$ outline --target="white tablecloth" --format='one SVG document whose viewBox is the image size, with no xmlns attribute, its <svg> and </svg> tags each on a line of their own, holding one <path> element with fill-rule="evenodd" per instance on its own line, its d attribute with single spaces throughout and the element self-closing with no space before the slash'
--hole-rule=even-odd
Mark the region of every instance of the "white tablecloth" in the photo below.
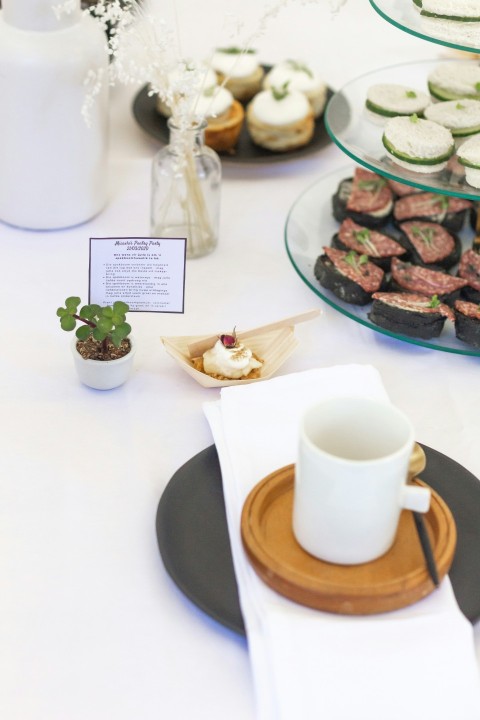
<svg viewBox="0 0 480 720">
<path fill-rule="evenodd" d="M 176 718 L 248 720 L 254 717 L 254 702 L 246 642 L 197 610 L 172 583 L 159 559 L 154 528 L 156 507 L 162 492 L 176 468 L 213 442 L 201 405 L 217 396 L 217 390 L 203 389 L 177 367 L 159 343 L 159 336 L 203 333 L 262 324 L 321 304 L 323 318 L 297 327 L 300 346 L 282 369 L 284 373 L 349 362 L 368 363 L 378 368 L 392 402 L 409 414 L 416 428 L 418 440 L 452 457 L 480 478 L 478 391 L 479 359 L 427 350 L 392 340 L 355 323 L 322 303 L 294 272 L 283 246 L 285 213 L 301 192 L 324 173 L 352 163 L 333 145 L 302 160 L 247 166 L 224 163 L 220 244 L 213 255 L 187 263 L 185 315 L 135 314 L 132 319 L 139 347 L 134 375 L 125 387 L 103 395 L 80 386 L 74 374 L 67 335 L 60 331 L 55 311 L 68 295 L 87 296 L 88 237 L 148 234 L 150 161 L 158 146 L 138 128 L 129 111 L 134 90 L 117 88 L 112 91 L 111 200 L 104 212 L 88 224 L 70 230 L 47 233 L 25 232 L 0 224 L 2 349 L 0 383 L 0 717 L 6 720 L 152 720 Z M 332 25 L 321 4 L 293 4 L 275 19 L 258 45 L 266 62 L 301 56 L 322 69 L 331 87 L 338 87 L 356 74 L 410 58 L 436 58 L 443 49 L 410 37 L 382 21 L 365 0 L 350 0 Z M 191 13 L 180 13 L 184 47 L 206 53 L 216 41 L 213 30 L 207 42 L 197 23 L 225 14 L 225 2 L 206 0 Z M 259 4 L 251 0 L 238 5 L 245 12 Z M 480 629 L 476 627 L 477 651 L 480 658 Z"/>
</svg>

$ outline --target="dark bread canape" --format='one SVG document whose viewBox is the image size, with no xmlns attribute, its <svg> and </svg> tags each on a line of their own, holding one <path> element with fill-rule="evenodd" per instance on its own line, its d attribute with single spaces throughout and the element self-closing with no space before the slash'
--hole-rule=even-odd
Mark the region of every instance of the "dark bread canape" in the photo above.
<svg viewBox="0 0 480 720">
<path fill-rule="evenodd" d="M 467 218 L 470 218 L 473 208 L 473 203 L 469 200 L 428 192 L 408 195 L 395 200 L 393 210 L 393 217 L 396 224 L 412 220 L 423 220 L 438 223 L 455 233 L 461 230 Z"/>
<path fill-rule="evenodd" d="M 332 247 L 346 251 L 353 250 L 360 254 L 366 254 L 369 260 L 385 270 L 389 269 L 392 257 L 406 256 L 407 251 L 396 239 L 382 231 L 362 226 L 355 222 L 350 218 L 346 218 L 342 223 L 338 231 L 333 237 L 331 243 Z"/>
<path fill-rule="evenodd" d="M 346 252 L 332 248 L 326 247 L 323 254 L 317 259 L 314 269 L 314 274 L 321 285 L 332 292 L 340 299 L 348 303 L 359 305 L 365 305 L 371 301 L 372 294 L 386 286 L 385 275 L 382 269 L 369 261 L 367 255 L 360 255 L 354 251 Z"/>
<path fill-rule="evenodd" d="M 462 300 L 457 300 L 454 305 L 455 321 L 455 332 L 458 339 L 476 348 L 480 348 L 480 305 L 470 302 Z"/>
<path fill-rule="evenodd" d="M 480 303 L 480 254 L 473 249 L 469 249 L 461 256 L 458 272 L 458 276 L 468 281 L 468 285 L 462 288 L 461 295 L 465 300 L 475 303 Z"/>
<path fill-rule="evenodd" d="M 449 269 L 459 261 L 462 246 L 460 238 L 454 233 L 438 223 L 420 220 L 413 220 L 400 223 L 399 228 L 402 234 L 399 240 L 409 252 L 410 259 L 416 264 L 426 267 Z"/>
<path fill-rule="evenodd" d="M 390 219 L 393 203 L 393 194 L 385 178 L 362 167 L 356 167 L 353 178 L 348 178 L 341 181 L 336 192 L 332 198 L 332 208 L 335 219 L 340 222 L 349 217 L 361 225 L 371 228 L 381 227 Z"/>
<path fill-rule="evenodd" d="M 441 303 L 436 296 L 429 298 L 422 295 L 410 293 L 387 293 L 379 292 L 373 294 L 373 302 L 368 317 L 376 325 L 390 331 L 412 337 L 427 339 L 439 336 L 447 319 L 454 321 L 453 311 L 445 304 Z"/>
<path fill-rule="evenodd" d="M 444 271 L 434 270 L 402 261 L 396 258 L 391 262 L 391 278 L 389 284 L 389 290 L 396 292 L 408 292 L 431 297 L 436 294 L 441 302 L 451 305 L 459 297 L 461 289 L 467 285 L 467 280 L 453 276 Z"/>
</svg>

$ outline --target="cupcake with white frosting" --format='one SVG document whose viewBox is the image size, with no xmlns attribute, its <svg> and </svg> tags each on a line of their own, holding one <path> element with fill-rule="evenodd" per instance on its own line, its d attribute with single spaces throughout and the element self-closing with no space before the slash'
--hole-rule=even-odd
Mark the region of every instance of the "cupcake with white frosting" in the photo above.
<svg viewBox="0 0 480 720">
<path fill-rule="evenodd" d="M 305 94 L 311 105 L 315 118 L 319 117 L 323 112 L 327 98 L 327 85 L 311 68 L 302 61 L 294 60 L 286 60 L 276 65 L 272 69 L 266 76 L 263 83 L 263 88 L 268 89 L 272 87 L 281 87 L 287 82 L 290 90 L 297 90 Z"/>
<path fill-rule="evenodd" d="M 235 47 L 218 48 L 214 53 L 210 62 L 211 68 L 215 71 L 219 84 L 222 84 L 231 91 L 234 97 L 241 102 L 247 102 L 260 90 L 264 75 L 264 71 L 259 63 L 257 53 L 252 49 L 247 50 Z"/>
<path fill-rule="evenodd" d="M 286 82 L 282 87 L 265 90 L 257 94 L 249 104 L 247 108 L 247 124 L 252 140 L 258 145 L 270 150 L 280 152 L 292 150 L 305 145 L 311 140 L 314 130 L 314 117 L 311 105 L 303 93 L 297 90 L 290 90 Z"/>
<path fill-rule="evenodd" d="M 205 141 L 208 146 L 219 152 L 232 152 L 237 142 L 243 124 L 245 112 L 240 102 L 236 100 L 228 89 L 214 85 L 205 90 L 197 99 L 194 106 L 194 114 L 200 120 L 204 119 L 207 123 L 205 130 Z"/>
<path fill-rule="evenodd" d="M 210 68 L 202 63 L 190 60 L 182 60 L 175 69 L 168 73 L 166 93 L 164 97 L 157 96 L 156 108 L 159 113 L 166 117 L 171 117 L 171 104 L 182 102 L 186 94 L 195 103 L 196 99 L 204 90 L 217 84 L 217 77 L 215 72 Z"/>
</svg>

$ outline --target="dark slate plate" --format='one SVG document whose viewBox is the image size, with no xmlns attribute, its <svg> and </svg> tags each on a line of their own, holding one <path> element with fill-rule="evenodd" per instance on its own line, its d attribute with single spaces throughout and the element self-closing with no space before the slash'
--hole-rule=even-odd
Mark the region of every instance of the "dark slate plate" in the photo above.
<svg viewBox="0 0 480 720">
<path fill-rule="evenodd" d="M 161 497 L 156 516 L 156 530 L 160 553 L 167 571 L 177 585 L 191 601 L 220 623 L 241 634 L 245 634 L 228 535 L 221 476 L 216 450 L 213 444 L 192 458 L 174 474 Z M 421 475 L 422 479 L 438 492 L 448 505 L 456 521 L 458 538 L 455 557 L 449 574 L 458 604 L 466 617 L 474 624 L 480 617 L 480 483 L 478 479 L 456 462 L 435 450 L 422 445 L 427 457 L 427 466 Z"/>
<path fill-rule="evenodd" d="M 316 120 L 313 138 L 306 146 L 286 152 L 273 152 L 256 145 L 252 141 L 244 123 L 234 154 L 226 153 L 219 153 L 221 158 L 235 163 L 270 163 L 303 157 L 321 149 L 332 142 L 326 130 L 322 116 Z M 148 86 L 144 86 L 136 95 L 133 104 L 133 114 L 139 126 L 151 136 L 164 144 L 168 144 L 169 132 L 167 125 L 167 119 L 156 111 L 156 96 L 148 96 Z M 333 94 L 332 90 L 328 90 L 327 102 Z"/>
</svg>

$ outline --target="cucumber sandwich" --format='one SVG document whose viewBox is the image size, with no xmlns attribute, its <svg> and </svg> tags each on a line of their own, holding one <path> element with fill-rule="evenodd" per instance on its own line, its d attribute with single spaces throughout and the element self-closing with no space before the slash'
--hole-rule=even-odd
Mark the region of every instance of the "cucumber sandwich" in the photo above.
<svg viewBox="0 0 480 720">
<path fill-rule="evenodd" d="M 446 166 L 455 149 L 452 133 L 446 128 L 434 122 L 413 115 L 408 117 L 397 117 L 389 119 L 385 126 L 382 142 L 390 158 L 399 166 L 419 173 L 431 173 L 443 170 Z"/>
</svg>

